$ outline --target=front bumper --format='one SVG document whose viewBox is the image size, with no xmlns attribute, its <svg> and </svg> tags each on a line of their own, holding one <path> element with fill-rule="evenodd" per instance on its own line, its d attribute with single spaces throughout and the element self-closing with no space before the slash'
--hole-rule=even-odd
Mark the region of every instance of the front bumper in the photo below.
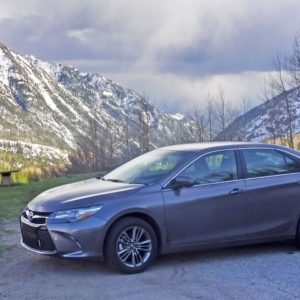
<svg viewBox="0 0 300 300">
<path fill-rule="evenodd" d="M 94 257 L 103 258 L 103 246 L 106 230 L 106 221 L 94 216 L 91 217 L 83 221 L 71 223 L 58 223 L 50 222 L 46 219 L 45 224 L 38 224 L 31 222 L 22 215 L 20 216 L 20 225 L 22 237 L 21 244 L 23 247 L 31 251 L 41 254 L 58 256 L 72 258 L 90 258 Z"/>
</svg>

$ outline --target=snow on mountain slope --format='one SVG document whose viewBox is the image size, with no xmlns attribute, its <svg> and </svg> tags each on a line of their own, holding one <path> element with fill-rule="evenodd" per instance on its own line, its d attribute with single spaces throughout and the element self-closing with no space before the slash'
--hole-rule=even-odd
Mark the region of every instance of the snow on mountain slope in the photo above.
<svg viewBox="0 0 300 300">
<path fill-rule="evenodd" d="M 84 73 L 73 67 L 42 61 L 31 55 L 25 56 L 19 54 L 0 43 L 0 138 L 10 140 L 34 143 L 68 150 L 75 147 L 78 136 L 85 135 L 89 119 L 93 119 L 102 127 L 109 125 L 109 129 L 116 135 L 123 131 L 125 125 L 129 127 L 134 139 L 134 143 L 139 146 L 137 136 L 141 116 L 150 121 L 150 140 L 154 147 L 175 143 L 184 137 L 186 141 L 194 141 L 194 123 L 179 114 L 172 115 L 161 111 L 150 104 L 140 95 L 129 89 L 125 89 L 111 80 L 97 74 Z M 121 136 L 116 136 L 120 143 L 119 150 L 124 146 L 121 141 Z M 147 106 L 147 113 L 143 111 Z"/>
<path fill-rule="evenodd" d="M 37 157 L 40 158 L 44 158 L 48 161 L 52 161 L 61 159 L 62 158 L 65 160 L 69 159 L 68 158 L 68 152 L 60 149 L 58 148 L 36 144 L 6 140 L 0 139 L 0 150 L 5 151 L 7 151 L 11 153 L 18 153 L 22 148 L 22 153 L 25 158 L 33 158 Z"/>
<path fill-rule="evenodd" d="M 271 138 L 272 134 L 279 136 L 279 131 L 286 135 L 287 129 L 287 115 L 285 107 L 285 96 L 281 94 L 255 107 L 235 120 L 226 128 L 224 132 L 220 132 L 215 138 L 215 140 L 222 140 L 225 132 L 226 139 L 230 140 L 259 142 Z M 300 92 L 297 88 L 289 91 L 286 94 L 290 107 L 291 114 L 293 133 L 300 133 Z M 273 127 L 277 124 L 277 128 Z"/>
</svg>

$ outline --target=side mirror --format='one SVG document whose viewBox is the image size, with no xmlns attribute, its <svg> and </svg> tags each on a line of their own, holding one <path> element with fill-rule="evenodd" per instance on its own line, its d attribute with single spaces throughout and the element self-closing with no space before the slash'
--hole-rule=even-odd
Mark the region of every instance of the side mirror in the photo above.
<svg viewBox="0 0 300 300">
<path fill-rule="evenodd" d="M 170 185 L 171 188 L 175 189 L 179 189 L 183 187 L 190 187 L 194 185 L 195 184 L 195 180 L 190 176 L 182 175 L 178 175 L 177 177 L 173 179 Z"/>
</svg>

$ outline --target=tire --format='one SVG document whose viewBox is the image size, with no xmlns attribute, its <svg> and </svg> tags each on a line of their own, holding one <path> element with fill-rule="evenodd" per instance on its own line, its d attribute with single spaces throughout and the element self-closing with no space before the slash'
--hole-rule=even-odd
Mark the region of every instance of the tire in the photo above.
<svg viewBox="0 0 300 300">
<path fill-rule="evenodd" d="M 297 248 L 300 249 L 300 219 L 298 224 L 297 231 L 295 242 Z"/>
<path fill-rule="evenodd" d="M 114 268 L 123 273 L 132 274 L 142 272 L 151 265 L 157 255 L 158 243 L 156 233 L 150 224 L 140 218 L 132 217 L 129 217 L 122 219 L 112 226 L 107 237 L 105 247 L 105 257 L 108 263 Z"/>
</svg>

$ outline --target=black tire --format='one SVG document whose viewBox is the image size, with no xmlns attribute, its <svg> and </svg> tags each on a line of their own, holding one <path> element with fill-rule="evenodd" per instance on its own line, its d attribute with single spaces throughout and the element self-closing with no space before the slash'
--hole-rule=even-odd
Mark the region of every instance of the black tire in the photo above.
<svg viewBox="0 0 300 300">
<path fill-rule="evenodd" d="M 127 217 L 114 224 L 108 233 L 105 246 L 105 258 L 112 267 L 123 273 L 132 274 L 142 272 L 151 265 L 157 255 L 158 243 L 156 233 L 150 224 L 140 218 L 132 217 Z"/>
<path fill-rule="evenodd" d="M 300 249 L 300 219 L 299 221 L 297 231 L 295 242 L 297 248 Z"/>
</svg>

